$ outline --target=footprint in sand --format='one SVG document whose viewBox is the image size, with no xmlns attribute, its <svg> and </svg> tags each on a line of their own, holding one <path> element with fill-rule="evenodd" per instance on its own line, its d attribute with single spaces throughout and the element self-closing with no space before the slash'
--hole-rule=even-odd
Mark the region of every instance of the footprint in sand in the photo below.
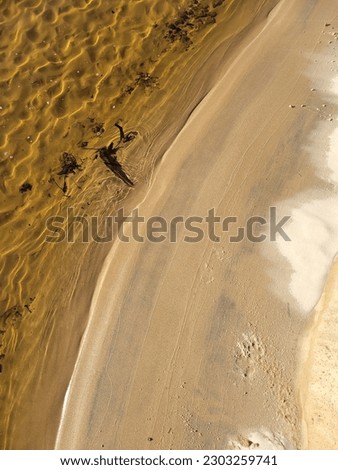
<svg viewBox="0 0 338 470">
<path fill-rule="evenodd" d="M 213 282 L 214 281 L 213 268 L 213 267 L 209 265 L 211 264 L 205 263 L 205 268 L 203 273 L 202 274 L 201 279 L 205 284 L 209 284 Z"/>
<path fill-rule="evenodd" d="M 261 362 L 265 354 L 265 348 L 263 342 L 252 332 L 247 334 L 243 334 L 241 340 L 237 344 L 235 355 L 235 360 L 236 366 L 240 371 L 244 378 L 250 378 L 255 372 L 257 367 Z"/>
</svg>

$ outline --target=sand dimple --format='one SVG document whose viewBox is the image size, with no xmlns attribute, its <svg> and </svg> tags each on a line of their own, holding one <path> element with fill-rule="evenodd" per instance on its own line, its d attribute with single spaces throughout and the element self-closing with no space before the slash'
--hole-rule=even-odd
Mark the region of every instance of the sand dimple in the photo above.
<svg viewBox="0 0 338 470">
<path fill-rule="evenodd" d="M 235 362 L 241 373 L 244 378 L 252 378 L 256 370 L 256 368 L 262 366 L 262 360 L 265 355 L 265 348 L 263 342 L 252 332 L 250 333 L 246 333 L 242 335 L 242 339 L 238 342 L 237 346 L 237 350 L 235 353 Z"/>
<path fill-rule="evenodd" d="M 282 450 L 290 448 L 285 438 L 277 433 L 273 433 L 272 431 L 268 430 L 262 430 L 258 431 L 254 431 L 243 433 L 239 435 L 231 437 L 228 441 L 225 447 L 234 450 L 244 450 L 248 449 L 253 450 Z"/>
</svg>

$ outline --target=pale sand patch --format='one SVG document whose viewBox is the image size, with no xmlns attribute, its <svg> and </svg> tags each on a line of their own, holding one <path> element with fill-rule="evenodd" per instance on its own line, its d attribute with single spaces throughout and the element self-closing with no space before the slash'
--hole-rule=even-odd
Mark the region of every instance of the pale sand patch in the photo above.
<svg viewBox="0 0 338 470">
<path fill-rule="evenodd" d="M 335 94 L 337 98 L 338 96 L 338 77 L 336 76 L 335 75 L 332 79 L 332 81 L 331 92 Z"/>
<path fill-rule="evenodd" d="M 331 264 L 338 250 L 338 198 L 337 194 L 338 174 L 338 135 L 336 102 L 338 97 L 338 83 L 335 70 L 332 65 L 337 57 L 335 48 L 330 47 L 323 49 L 320 53 L 316 52 L 312 57 L 308 55 L 311 65 L 307 74 L 312 82 L 311 92 L 313 97 L 312 102 L 302 105 L 305 112 L 314 113 L 317 117 L 317 124 L 304 146 L 304 150 L 308 153 L 309 163 L 326 185 L 314 185 L 312 189 L 293 195 L 293 197 L 278 204 L 279 212 L 287 213 L 291 218 L 284 227 L 290 240 L 287 244 L 282 237 L 278 236 L 276 244 L 271 244 L 266 252 L 270 257 L 276 247 L 290 266 L 289 281 L 288 281 L 291 297 L 287 294 L 288 303 L 297 305 L 304 314 L 310 314 L 320 299 Z M 274 289 L 277 295 L 285 296 L 285 289 L 279 289 L 281 284 L 279 263 L 272 265 L 270 271 L 274 284 Z M 321 38 L 330 37 L 337 32 L 332 32 L 333 25 L 328 29 L 322 30 Z"/>
<path fill-rule="evenodd" d="M 227 444 L 227 448 L 237 450 L 244 450 L 248 449 L 253 450 L 257 450 L 261 449 L 268 450 L 280 450 L 291 449 L 290 443 L 286 442 L 283 436 L 277 435 L 268 430 L 260 430 L 258 431 L 252 431 L 230 438 Z"/>
<path fill-rule="evenodd" d="M 302 383 L 301 394 L 304 410 L 304 448 L 311 449 L 338 449 L 338 340 L 338 328 L 337 324 L 338 310 L 338 266 L 336 258 L 330 270 L 324 270 L 316 263 L 316 270 L 327 276 L 324 290 L 314 312 L 314 319 L 306 340 L 303 344 L 304 352 L 304 371 L 301 377 Z M 317 210 L 320 210 L 320 215 L 314 223 L 314 227 L 318 226 L 319 221 L 324 219 L 327 230 L 325 235 L 319 236 L 314 230 L 314 239 L 322 239 L 321 254 L 318 258 L 326 258 L 325 262 L 330 264 L 338 251 L 338 228 L 337 224 L 338 216 L 337 210 L 338 202 L 337 192 L 338 174 L 338 130 L 336 126 L 337 109 L 333 106 L 337 104 L 338 90 L 338 83 L 336 72 L 329 64 L 335 63 L 337 56 L 334 48 L 317 59 L 326 75 L 326 79 L 322 76 L 317 88 L 326 96 L 325 110 L 330 104 L 331 112 L 326 116 L 332 125 L 323 124 L 317 128 L 317 142 L 325 143 L 325 158 L 320 158 L 319 146 L 314 146 L 313 157 L 319 175 L 330 183 L 331 197 L 317 202 Z M 320 161 L 328 166 L 326 168 L 320 165 Z M 312 246 L 315 250 L 319 247 Z"/>
<path fill-rule="evenodd" d="M 307 355 L 306 371 L 303 375 L 303 391 L 304 415 L 306 427 L 306 432 L 304 436 L 304 449 L 338 449 L 338 361 L 338 330 L 337 326 L 338 310 L 338 264 L 336 260 L 330 272 L 323 295 L 315 310 L 315 322 L 309 334 L 309 351 Z"/>
<path fill-rule="evenodd" d="M 330 147 L 329 151 L 327 153 L 327 164 L 329 168 L 331 171 L 330 175 L 330 179 L 333 183 L 338 184 L 338 127 L 333 130 L 333 131 L 329 137 Z"/>
<path fill-rule="evenodd" d="M 281 254 L 287 259 L 291 267 L 289 286 L 290 292 L 295 302 L 304 314 L 310 314 L 320 298 L 333 259 L 337 252 L 338 242 L 338 197 L 325 197 L 326 192 L 313 191 L 298 196 L 294 199 L 283 204 L 284 212 L 290 214 L 291 218 L 285 229 L 291 241 L 287 242 L 279 235 L 276 246 Z M 284 291 L 278 290 L 280 279 L 280 270 L 276 264 L 271 272 L 275 285 L 275 291 L 281 296 L 285 295 Z M 289 299 L 290 304 L 293 299 Z"/>
<path fill-rule="evenodd" d="M 320 178 L 327 183 L 323 190 L 314 190 L 301 193 L 280 205 L 291 213 L 291 220 L 287 227 L 287 232 L 292 241 L 286 244 L 279 238 L 277 246 L 291 267 L 289 282 L 290 292 L 293 297 L 289 302 L 295 301 L 306 315 L 315 308 L 313 321 L 302 347 L 303 357 L 301 380 L 301 395 L 304 411 L 303 447 L 310 449 L 338 449 L 338 401 L 337 397 L 338 385 L 338 329 L 337 325 L 338 305 L 337 287 L 338 283 L 338 268 L 337 261 L 331 266 L 338 251 L 338 198 L 337 194 L 338 174 L 338 141 L 337 112 L 338 82 L 336 74 L 337 70 L 331 66 L 337 60 L 336 48 L 330 48 L 315 56 L 316 67 L 312 67 L 311 77 L 314 87 L 311 92 L 319 95 L 317 102 L 308 109 L 317 113 L 319 121 L 306 148 L 312 164 Z M 279 273 L 274 266 L 271 270 L 274 279 L 276 293 L 280 282 Z"/>
</svg>

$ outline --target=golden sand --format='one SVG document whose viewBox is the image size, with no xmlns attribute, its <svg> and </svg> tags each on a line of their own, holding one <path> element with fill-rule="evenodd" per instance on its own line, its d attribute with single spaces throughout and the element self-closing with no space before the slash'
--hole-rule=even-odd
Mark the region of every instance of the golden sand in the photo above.
<svg viewBox="0 0 338 470">
<path fill-rule="evenodd" d="M 142 194 L 151 179 L 154 167 L 195 106 L 209 90 L 227 63 L 221 60 L 225 50 L 229 52 L 245 30 L 265 16 L 275 2 L 228 1 L 132 2 L 55 1 L 55 2 L 26 1 L 2 3 L 0 17 L 1 35 L 0 50 L 2 63 L 0 113 L 1 122 L 0 151 L 2 166 L 1 191 L 2 254 L 1 261 L 2 290 L 1 297 L 1 445 L 5 448 L 41 448 L 53 446 L 59 413 L 86 320 L 95 281 L 108 248 L 90 244 L 52 245 L 45 244 L 45 224 L 48 216 L 64 214 L 68 206 L 73 207 L 77 215 L 110 214 L 131 191 L 112 175 L 103 164 L 78 145 L 87 140 L 90 146 L 105 145 L 118 136 L 113 124 L 118 120 L 126 131 L 138 131 L 138 137 L 118 157 Z M 74 154 L 83 169 L 67 179 L 67 193 L 62 193 L 63 177 L 59 176 L 63 151 Z M 207 69 L 206 58 L 213 53 L 221 66 L 210 74 Z M 180 22 L 180 34 L 169 25 Z M 33 426 L 34 432 L 26 432 Z"/>
<path fill-rule="evenodd" d="M 184 243 L 182 230 L 177 243 L 160 245 L 116 242 L 105 261 L 91 305 L 90 317 L 65 402 L 57 442 L 57 448 L 106 448 L 121 449 L 196 448 L 200 449 L 249 448 L 301 448 L 302 412 L 296 375 L 298 370 L 299 340 L 308 321 L 300 303 L 289 288 L 292 269 L 287 258 L 278 254 L 276 243 L 271 243 L 271 252 L 263 256 L 263 247 L 248 241 L 229 243 L 225 235 L 217 245 L 205 239 L 197 245 Z M 267 213 L 268 207 L 275 204 L 280 208 L 284 199 L 294 198 L 315 188 L 323 189 L 328 186 L 316 176 L 305 147 L 308 137 L 322 115 L 307 109 L 318 108 L 321 96 L 311 91 L 312 85 L 303 71 L 309 63 L 302 56 L 303 50 L 314 50 L 321 39 L 322 24 L 337 13 L 337 8 L 329 1 L 310 6 L 306 1 L 285 0 L 241 47 L 228 69 L 197 108 L 164 156 L 148 191 L 138 207 L 146 218 L 160 213 L 167 221 L 177 214 L 203 214 L 212 206 L 221 215 L 236 214 L 242 222 L 254 215 Z M 274 276 L 278 280 L 279 296 L 274 290 Z"/>
<path fill-rule="evenodd" d="M 135 244 L 82 242 L 78 229 L 73 243 L 46 243 L 46 221 L 51 216 L 65 216 L 70 206 L 76 215 L 105 217 L 123 206 L 125 213 L 139 206 L 146 217 L 159 213 L 169 217 L 185 211 L 190 215 L 214 207 L 243 221 L 251 215 L 266 214 L 269 208 L 315 190 L 326 192 L 331 188 L 318 175 L 304 146 L 324 114 L 318 110 L 326 96 L 316 91 L 304 70 L 317 61 L 327 37 L 325 27 L 337 18 L 337 8 L 332 0 L 263 0 L 97 1 L 86 0 L 64 1 L 4 1 L 0 7 L 0 89 L 1 225 L 0 396 L 0 446 L 5 449 L 82 448 L 237 448 L 335 448 L 337 406 L 332 397 L 336 388 L 335 374 L 327 374 L 328 365 L 336 368 L 336 265 L 332 268 L 325 291 L 312 319 L 307 318 L 289 287 L 293 266 L 272 246 L 265 250 L 251 243 L 210 245 L 205 239 L 198 247 L 180 243 L 156 248 Z M 117 122 L 137 137 L 119 149 L 118 159 L 136 187 L 130 189 L 84 146 L 100 147 L 118 139 Z M 73 175 L 60 175 L 65 151 L 77 159 Z M 317 64 L 314 76 L 320 81 L 324 70 Z M 306 365 L 299 380 L 299 364 Z M 307 348 L 305 362 L 299 354 Z"/>
</svg>

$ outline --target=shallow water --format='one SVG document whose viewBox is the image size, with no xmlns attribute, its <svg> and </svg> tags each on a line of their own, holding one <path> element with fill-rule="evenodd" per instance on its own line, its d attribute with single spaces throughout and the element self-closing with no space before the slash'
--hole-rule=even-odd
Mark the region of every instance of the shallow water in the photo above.
<svg viewBox="0 0 338 470">
<path fill-rule="evenodd" d="M 104 258 L 104 251 L 97 252 L 95 247 L 79 243 L 64 245 L 46 244 L 46 221 L 49 216 L 65 214 L 67 207 L 73 207 L 77 215 L 99 215 L 112 213 L 119 203 L 132 191 L 113 175 L 93 153 L 81 147 L 84 141 L 91 147 L 102 146 L 119 137 L 114 122 L 119 122 L 125 130 L 137 132 L 137 137 L 118 153 L 118 159 L 137 187 L 149 184 L 153 168 L 170 141 L 183 125 L 191 110 L 206 93 L 217 76 L 217 70 L 208 76 L 197 75 L 207 58 L 225 40 L 233 40 L 243 32 L 267 2 L 204 0 L 156 1 L 152 0 L 124 1 L 57 0 L 41 2 L 32 0 L 16 1 L 7 0 L 0 3 L 0 58 L 1 62 L 0 101 L 0 147 L 1 177 L 0 181 L 2 241 L 0 269 L 2 285 L 0 319 L 1 397 L 3 408 L 0 436 L 3 447 L 34 446 L 34 438 L 22 438 L 23 430 L 18 415 L 34 413 L 33 397 L 57 388 L 59 381 L 58 374 L 70 367 L 82 334 L 84 317 L 78 318 L 70 307 L 84 301 L 83 312 L 87 311 L 84 296 L 74 290 L 80 276 L 94 285 L 96 270 L 83 267 L 83 259 L 96 252 L 98 261 Z M 64 177 L 58 174 L 62 167 L 63 152 L 73 154 L 81 168 L 66 178 L 67 190 L 63 193 Z M 54 381 L 44 382 L 43 371 L 47 368 L 56 370 Z M 60 408 L 65 385 L 61 383 L 59 392 L 55 391 L 55 406 Z M 73 338 L 55 345 L 55 338 L 69 337 Z M 51 442 L 52 438 L 47 434 L 46 441 Z"/>
<path fill-rule="evenodd" d="M 90 146 L 105 145 L 115 136 L 113 125 L 118 119 L 127 130 L 138 130 L 140 137 L 137 147 L 148 129 L 144 119 L 153 93 L 159 105 L 168 93 L 164 90 L 170 69 L 164 65 L 166 55 L 184 56 L 185 50 L 193 46 L 192 39 L 198 30 L 209 29 L 213 24 L 215 11 L 208 12 L 200 6 L 192 12 L 192 18 L 203 15 L 192 27 L 187 27 L 186 37 L 171 42 L 163 37 L 171 31 L 166 24 L 178 18 L 190 2 L 162 2 L 158 4 L 152 1 L 125 2 L 121 1 L 107 2 L 76 1 L 71 4 L 62 0 L 50 2 L 25 1 L 17 2 L 4 2 L 1 7 L 1 57 L 2 61 L 0 110 L 1 114 L 0 154 L 1 158 L 1 193 L 2 255 L 1 267 L 2 283 L 8 287 L 2 290 L 1 300 L 5 302 L 5 309 L 30 303 L 32 296 L 26 292 L 24 286 L 32 275 L 31 265 L 44 247 L 43 223 L 49 214 L 56 214 L 69 202 L 58 186 L 63 187 L 63 177 L 57 175 L 61 168 L 60 159 L 64 151 L 75 154 L 82 168 L 74 178 L 68 178 L 68 196 L 74 201 L 87 203 L 102 190 L 100 186 L 110 184 L 110 194 L 116 197 L 126 189 L 108 174 L 105 167 L 92 159 L 92 153 L 79 148 L 78 144 L 83 140 L 88 141 Z M 136 182 L 142 178 L 144 162 L 140 151 L 141 162 L 133 151 L 128 157 L 128 171 Z M 24 183 L 32 186 L 24 192 Z M 19 318 L 20 312 L 10 316 Z M 122 162 L 127 157 L 121 154 Z"/>
</svg>

